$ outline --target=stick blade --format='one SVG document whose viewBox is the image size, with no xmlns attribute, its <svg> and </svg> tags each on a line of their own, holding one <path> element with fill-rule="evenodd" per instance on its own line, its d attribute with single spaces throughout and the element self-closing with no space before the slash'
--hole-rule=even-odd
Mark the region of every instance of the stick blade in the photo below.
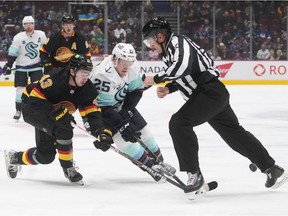
<svg viewBox="0 0 288 216">
<path fill-rule="evenodd" d="M 215 190 L 218 186 L 218 182 L 216 181 L 212 181 L 208 183 L 207 183 L 209 190 L 207 191 L 210 191 Z"/>
</svg>

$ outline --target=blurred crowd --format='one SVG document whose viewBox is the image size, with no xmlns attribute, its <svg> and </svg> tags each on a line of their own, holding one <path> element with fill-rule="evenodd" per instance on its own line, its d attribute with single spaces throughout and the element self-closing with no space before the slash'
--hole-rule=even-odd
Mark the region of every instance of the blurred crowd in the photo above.
<svg viewBox="0 0 288 216">
<path fill-rule="evenodd" d="M 207 49 L 212 56 L 217 60 L 248 60 L 252 58 L 254 60 L 286 60 L 287 44 L 287 11 L 288 4 L 286 0 L 278 1 L 231 1 L 171 1 L 166 1 L 169 6 L 172 13 L 176 14 L 179 5 L 180 9 L 180 22 L 183 33 L 190 37 L 197 43 Z M 71 13 L 77 20 L 76 27 L 86 38 L 90 45 L 91 54 L 95 56 L 109 54 L 116 43 L 121 42 L 131 43 L 134 47 L 138 54 L 138 59 L 148 60 L 157 60 L 159 55 L 151 50 L 144 50 L 144 55 L 142 55 L 141 25 L 142 9 L 140 6 L 142 3 L 144 9 L 143 16 L 145 21 L 160 14 L 159 8 L 155 8 L 153 1 L 147 0 L 142 2 L 136 1 L 119 1 L 106 1 L 108 6 L 108 53 L 105 53 L 104 46 L 105 41 L 104 30 L 104 7 L 101 5 L 75 4 L 71 5 Z M 68 13 L 68 1 L 59 2 L 19 1 L 8 2 L 2 1 L 0 7 L 0 35 L 1 39 L 0 50 L 0 57 L 4 58 L 11 43 L 14 35 L 22 30 L 22 20 L 25 15 L 33 15 L 35 19 L 35 29 L 43 30 L 48 37 L 59 30 L 61 21 L 63 14 Z M 215 33 L 213 30 L 214 17 L 215 19 Z M 79 1 L 82 2 L 93 3 L 93 1 Z M 252 16 L 253 23 L 249 22 Z M 252 54 L 250 46 L 252 43 Z M 249 29 L 252 24 L 252 31 Z M 252 32 L 252 39 L 250 36 Z"/>
<path fill-rule="evenodd" d="M 236 1 L 216 2 L 212 1 L 190 2 L 186 1 L 181 3 L 180 11 L 182 23 L 181 24 L 187 31 L 187 35 L 192 38 L 196 42 L 215 55 L 214 58 L 218 60 L 234 59 L 235 60 L 249 60 L 251 55 L 253 60 L 257 59 L 262 60 L 281 60 L 286 59 L 287 39 L 287 1 L 256 1 L 252 2 L 246 1 Z M 215 7 L 215 27 L 216 25 L 215 38 L 216 52 L 212 52 L 214 35 L 213 28 L 213 7 Z M 250 54 L 250 44 L 252 44 L 252 54 Z M 251 18 L 252 16 L 252 32 L 251 29 Z"/>
</svg>

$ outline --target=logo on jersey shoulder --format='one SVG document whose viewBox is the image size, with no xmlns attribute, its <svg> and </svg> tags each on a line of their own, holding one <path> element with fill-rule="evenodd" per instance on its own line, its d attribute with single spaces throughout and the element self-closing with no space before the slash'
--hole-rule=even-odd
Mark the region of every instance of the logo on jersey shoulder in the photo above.
<svg viewBox="0 0 288 216">
<path fill-rule="evenodd" d="M 128 87 L 127 83 L 125 83 L 125 85 L 120 89 L 116 92 L 115 96 L 114 96 L 116 101 L 120 102 L 123 101 L 127 93 Z"/>
<path fill-rule="evenodd" d="M 32 43 L 34 42 L 30 42 L 25 45 L 25 50 L 28 52 L 24 55 L 31 59 L 33 59 L 37 57 L 38 55 L 38 44 Z"/>
<path fill-rule="evenodd" d="M 70 59 L 74 54 L 69 48 L 65 47 L 59 47 L 61 48 L 57 49 L 56 54 L 54 58 L 58 61 L 63 62 L 68 62 Z"/>
</svg>

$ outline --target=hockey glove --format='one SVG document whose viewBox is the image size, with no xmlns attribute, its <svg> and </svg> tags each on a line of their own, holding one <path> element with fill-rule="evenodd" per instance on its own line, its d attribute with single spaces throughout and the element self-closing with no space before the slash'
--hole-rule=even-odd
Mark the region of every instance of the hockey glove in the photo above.
<svg viewBox="0 0 288 216">
<path fill-rule="evenodd" d="M 58 139 L 64 139 L 62 140 L 68 139 L 72 139 L 73 135 L 73 128 L 71 124 L 72 121 L 75 125 L 76 123 L 73 116 L 70 114 L 67 108 L 64 108 L 60 107 L 53 112 L 52 111 L 51 116 L 54 122 L 55 122 L 55 126 L 53 132 L 53 133 L 57 140 Z"/>
<path fill-rule="evenodd" d="M 94 146 L 98 149 L 100 149 L 104 152 L 106 152 L 110 147 L 113 142 L 112 136 L 112 132 L 110 130 L 106 129 L 100 131 L 98 131 L 94 134 L 97 139 L 93 142 Z"/>
<path fill-rule="evenodd" d="M 11 70 L 11 66 L 10 66 L 6 63 L 3 68 L 2 71 L 3 75 L 10 75 L 12 71 Z"/>
<path fill-rule="evenodd" d="M 72 121 L 75 125 L 76 123 L 73 116 L 70 114 L 69 113 L 68 109 L 65 107 L 61 107 L 59 108 L 54 111 L 53 111 L 51 115 L 53 120 L 54 120 L 57 125 L 63 124 L 65 125 L 69 124 L 70 126 Z"/>
<path fill-rule="evenodd" d="M 119 130 L 119 131 L 121 134 L 123 139 L 127 142 L 129 141 L 130 142 L 135 143 L 140 139 L 141 133 L 137 127 L 135 125 L 128 122 L 124 124 Z"/>
</svg>

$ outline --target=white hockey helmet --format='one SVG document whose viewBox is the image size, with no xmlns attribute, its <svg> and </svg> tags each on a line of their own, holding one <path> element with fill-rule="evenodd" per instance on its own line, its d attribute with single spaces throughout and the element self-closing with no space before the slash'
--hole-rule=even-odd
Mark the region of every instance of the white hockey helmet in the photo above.
<svg viewBox="0 0 288 216">
<path fill-rule="evenodd" d="M 125 43 L 120 43 L 116 44 L 112 51 L 112 53 L 113 57 L 122 59 L 123 60 L 130 61 L 134 62 L 136 59 L 136 53 L 134 48 L 131 44 Z"/>
<path fill-rule="evenodd" d="M 27 23 L 33 23 L 34 25 L 34 18 L 31 16 L 25 16 L 22 21 L 22 23 L 23 25 Z"/>
</svg>

